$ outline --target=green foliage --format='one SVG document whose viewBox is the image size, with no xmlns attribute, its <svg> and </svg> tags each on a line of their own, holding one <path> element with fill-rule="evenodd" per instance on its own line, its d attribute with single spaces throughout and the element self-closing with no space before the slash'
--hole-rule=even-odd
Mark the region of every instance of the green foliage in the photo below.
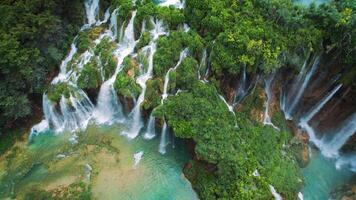
<svg viewBox="0 0 356 200">
<path fill-rule="evenodd" d="M 48 99 L 53 102 L 59 102 L 63 94 L 65 96 L 63 97 L 69 98 L 70 96 L 70 86 L 69 86 L 65 83 L 61 83 L 54 85 L 50 85 L 47 92 Z"/>
<path fill-rule="evenodd" d="M 99 87 L 101 83 L 101 79 L 97 64 L 93 61 L 91 61 L 83 67 L 84 68 L 80 71 L 80 75 L 77 82 L 78 83 L 78 87 L 82 89 L 95 89 Z"/>
<path fill-rule="evenodd" d="M 111 41 L 107 38 L 105 38 L 95 47 L 94 51 L 95 55 L 98 55 L 100 59 L 100 62 L 103 68 L 103 70 L 104 78 L 107 79 L 111 77 L 115 71 L 116 67 L 117 67 L 117 63 L 116 59 L 112 53 L 116 47 L 116 44 L 113 42 L 109 42 Z"/>
<path fill-rule="evenodd" d="M 0 28 L 0 75 L 1 79 L 0 86 L 0 133 L 5 123 L 9 125 L 14 121 L 22 119 L 31 114 L 31 105 L 29 97 L 35 94 L 42 93 L 46 83 L 48 83 L 48 77 L 60 63 L 75 34 L 78 30 L 84 19 L 83 4 L 81 0 L 66 1 L 58 0 L 51 0 L 47 1 L 39 0 L 28 1 L 22 0 L 16 1 L 0 1 L 0 15 L 1 19 Z"/>
<path fill-rule="evenodd" d="M 154 78 L 156 79 L 149 79 L 146 84 L 147 84 L 147 86 L 145 95 L 145 99 L 143 103 L 142 104 L 142 108 L 145 110 L 151 110 L 155 108 L 161 104 L 161 96 L 163 92 L 163 80 L 159 78 Z"/>
<path fill-rule="evenodd" d="M 203 39 L 195 32 L 193 31 L 186 33 L 182 31 L 172 31 L 169 36 L 161 37 L 158 41 L 156 54 L 154 56 L 154 74 L 158 76 L 163 77 L 170 67 L 171 68 L 175 66 L 179 59 L 180 53 L 184 48 L 188 48 L 189 54 L 193 55 L 200 55 L 203 49 L 204 45 Z"/>
<path fill-rule="evenodd" d="M 115 81 L 114 86 L 114 87 L 119 95 L 121 95 L 125 97 L 133 98 L 137 98 L 141 90 L 140 86 L 136 83 L 135 78 L 136 76 L 139 72 L 137 63 L 129 58 L 125 58 L 123 64 L 124 65 L 123 69 L 118 75 Z"/>
<path fill-rule="evenodd" d="M 194 161 L 191 168 L 187 171 L 188 176 L 194 177 L 200 180 L 192 180 L 193 185 L 202 199 L 269 199 L 271 196 L 268 186 L 269 184 L 273 185 L 281 195 L 287 199 L 295 199 L 297 194 L 301 187 L 300 179 L 301 175 L 294 158 L 283 145 L 288 143 L 290 138 L 289 133 L 284 131 L 278 132 L 270 127 L 263 127 L 259 124 L 246 118 L 246 114 L 242 112 L 237 112 L 235 117 L 227 108 L 223 101 L 218 97 L 216 89 L 213 87 L 195 80 L 190 88 L 174 96 L 170 96 L 164 104 L 156 109 L 155 116 L 164 116 L 176 136 L 182 138 L 192 138 L 196 143 L 195 151 L 199 159 L 210 163 L 212 170 L 200 169 L 203 166 L 209 166 L 209 164 L 200 165 Z M 251 174 L 257 169 L 261 175 L 256 177 Z M 235 119 L 238 127 L 235 127 Z"/>
</svg>

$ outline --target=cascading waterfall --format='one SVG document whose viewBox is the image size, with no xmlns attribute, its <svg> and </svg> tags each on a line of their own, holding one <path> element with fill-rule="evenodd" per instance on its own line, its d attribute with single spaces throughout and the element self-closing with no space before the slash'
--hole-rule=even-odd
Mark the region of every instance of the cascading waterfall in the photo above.
<svg viewBox="0 0 356 200">
<path fill-rule="evenodd" d="M 271 88 L 271 84 L 274 78 L 275 74 L 271 74 L 269 78 L 265 79 L 265 87 L 264 87 L 267 98 L 265 104 L 265 109 L 263 123 L 265 125 L 269 125 L 273 127 L 275 129 L 279 131 L 280 131 L 280 129 L 272 123 L 271 119 L 269 115 L 269 109 L 272 98 Z"/>
<path fill-rule="evenodd" d="M 235 105 L 239 104 L 242 100 L 247 94 L 248 90 L 247 83 L 246 66 L 244 65 L 241 72 L 239 84 L 235 95 L 234 98 L 234 105 Z"/>
<path fill-rule="evenodd" d="M 94 24 L 96 23 L 98 19 L 99 9 L 99 0 L 86 0 L 84 4 L 85 4 L 85 8 L 87 17 L 87 24 L 90 25 Z"/>
<path fill-rule="evenodd" d="M 294 113 L 295 108 L 299 102 L 310 80 L 317 68 L 319 64 L 319 58 L 316 58 L 311 68 L 308 72 L 306 72 L 305 67 L 306 63 L 303 67 L 300 73 L 297 78 L 297 82 L 295 86 L 293 87 L 291 93 L 287 96 L 290 98 L 286 99 L 288 103 L 284 105 L 287 106 L 288 104 L 288 109 L 287 107 L 284 108 L 284 112 L 286 119 L 292 119 L 293 111 Z M 289 100 L 291 100 L 291 102 L 289 106 Z M 307 74 L 304 76 L 305 72 Z"/>
<path fill-rule="evenodd" d="M 203 51 L 202 58 L 200 62 L 199 68 L 198 71 L 198 79 L 201 79 L 202 75 L 201 77 L 201 70 L 206 68 L 207 64 L 207 51 L 205 48 Z M 204 76 L 203 78 L 205 78 Z"/>
<path fill-rule="evenodd" d="M 146 132 L 144 135 L 144 138 L 147 139 L 151 139 L 155 137 L 156 136 L 155 121 L 155 117 L 151 114 L 149 118 Z"/>
<path fill-rule="evenodd" d="M 347 141 L 356 131 L 356 113 L 354 113 L 342 123 L 338 131 L 336 131 L 335 135 L 334 133 L 331 139 L 327 137 L 327 135 L 322 138 L 320 144 L 319 148 L 323 154 L 324 155 L 328 157 L 338 157 L 339 155 L 339 151 L 341 148 Z"/>
<path fill-rule="evenodd" d="M 67 130 L 73 132 L 77 130 L 82 130 L 86 128 L 91 118 L 94 107 L 92 103 L 84 91 L 80 90 L 77 86 L 78 72 L 91 60 L 94 55 L 93 50 L 89 49 L 79 56 L 77 63 L 71 63 L 77 68 L 75 69 L 68 68 L 68 64 L 72 62 L 73 58 L 77 53 L 77 48 L 75 44 L 77 37 L 75 37 L 71 45 L 71 49 L 68 55 L 62 62 L 60 66 L 60 73 L 53 79 L 52 84 L 55 85 L 60 82 L 64 82 L 73 89 L 70 94 L 69 98 L 62 96 L 59 103 L 59 112 L 54 104 L 50 102 L 46 94 L 43 94 L 43 107 L 45 119 L 33 127 L 30 135 L 30 139 L 39 133 L 49 130 L 50 128 L 57 133 Z M 98 13 L 99 11 L 99 0 L 87 0 L 85 3 L 86 12 L 88 21 L 87 24 L 83 25 L 82 30 L 94 24 L 99 25 L 103 23 L 106 23 L 110 16 L 109 9 L 105 12 L 105 18 L 103 21 L 99 21 Z M 96 44 L 100 43 L 100 40 L 108 33 L 105 33 L 100 35 Z"/>
<path fill-rule="evenodd" d="M 331 92 L 318 103 L 315 108 L 313 108 L 310 112 L 305 115 L 305 117 L 301 118 L 301 121 L 303 121 L 307 122 L 311 120 L 324 106 L 336 93 L 342 86 L 342 84 L 339 84 L 338 86 L 334 88 Z"/>
<path fill-rule="evenodd" d="M 165 99 L 168 97 L 168 88 L 170 72 L 177 69 L 177 68 L 182 62 L 186 57 L 188 53 L 188 49 L 186 48 L 180 53 L 180 57 L 178 62 L 175 67 L 169 69 L 166 74 L 165 77 L 164 87 L 164 91 L 162 95 L 162 98 L 161 103 L 163 104 Z M 162 129 L 161 134 L 161 138 L 159 146 L 159 151 L 161 154 L 165 154 L 166 152 L 166 144 L 167 146 L 166 138 L 168 134 L 168 129 L 166 121 L 164 120 L 163 128 Z"/>
<path fill-rule="evenodd" d="M 98 97 L 97 105 L 94 111 L 94 117 L 97 123 L 102 124 L 106 123 L 110 124 L 117 121 L 121 122 L 125 119 L 122 110 L 121 105 L 118 100 L 116 92 L 113 85 L 119 72 L 122 70 L 122 65 L 124 58 L 131 54 L 134 50 L 135 46 L 137 42 L 134 37 L 134 20 L 136 15 L 136 11 L 133 11 L 131 18 L 125 30 L 124 35 L 123 41 L 118 44 L 118 48 L 115 50 L 114 54 L 117 59 L 117 66 L 114 73 L 112 77 L 103 83 L 100 89 Z"/>
<path fill-rule="evenodd" d="M 130 127 L 128 131 L 124 131 L 123 134 L 128 136 L 131 139 L 136 138 L 139 133 L 141 129 L 143 126 L 143 121 L 141 115 L 141 105 L 144 100 L 145 95 L 146 91 L 146 83 L 151 77 L 152 79 L 153 71 L 153 58 L 156 51 L 157 45 L 157 41 L 159 37 L 159 36 L 164 35 L 166 34 L 165 30 L 163 26 L 163 22 L 159 20 L 156 23 L 152 18 L 151 21 L 154 26 L 153 30 L 151 30 L 151 34 L 153 38 L 153 39 L 148 46 L 144 47 L 142 51 L 144 52 L 148 52 L 148 67 L 147 72 L 143 74 L 136 79 L 136 81 L 140 86 L 142 89 L 135 106 L 129 117 L 131 118 Z"/>
</svg>

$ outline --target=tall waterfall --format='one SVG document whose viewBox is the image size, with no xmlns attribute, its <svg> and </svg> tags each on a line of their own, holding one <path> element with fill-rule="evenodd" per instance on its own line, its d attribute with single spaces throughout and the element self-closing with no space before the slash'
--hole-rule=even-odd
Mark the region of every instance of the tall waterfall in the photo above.
<svg viewBox="0 0 356 200">
<path fill-rule="evenodd" d="M 198 72 L 198 79 L 201 79 L 202 75 L 201 74 L 201 70 L 205 70 L 204 69 L 206 70 L 207 66 L 207 50 L 205 49 L 204 48 L 203 52 L 199 67 Z M 204 76 L 203 78 L 205 78 Z"/>
<path fill-rule="evenodd" d="M 311 78 L 316 70 L 319 64 L 319 58 L 316 58 L 311 68 L 307 73 L 306 68 L 306 62 L 303 66 L 297 78 L 297 80 L 295 84 L 285 100 L 286 100 L 284 110 L 283 108 L 286 119 L 292 119 L 292 115 L 293 115 L 295 108 L 300 101 L 301 98 L 304 93 L 305 90 L 309 83 Z"/>
<path fill-rule="evenodd" d="M 170 72 L 177 69 L 177 68 L 182 62 L 186 57 L 188 53 L 188 49 L 184 49 L 180 54 L 180 57 L 178 62 L 175 67 L 169 69 L 166 74 L 165 77 L 164 87 L 164 91 L 162 95 L 162 98 L 161 103 L 163 104 L 165 99 L 168 97 L 168 89 Z M 161 154 L 165 154 L 166 153 L 166 149 L 167 141 L 166 143 L 168 133 L 168 129 L 166 121 L 164 121 L 164 122 L 161 134 L 161 138 L 159 146 L 159 151 Z"/>
<path fill-rule="evenodd" d="M 271 119 L 269 115 L 269 109 L 272 98 L 271 88 L 271 84 L 274 78 L 275 74 L 271 74 L 269 78 L 265 79 L 265 87 L 264 87 L 267 98 L 265 104 L 265 109 L 263 123 L 265 125 L 269 125 L 273 127 L 275 129 L 279 131 L 280 131 L 280 129 L 272 123 Z"/>
<path fill-rule="evenodd" d="M 324 106 L 335 94 L 342 86 L 342 84 L 340 84 L 336 87 L 326 96 L 308 113 L 307 113 L 305 117 L 301 118 L 301 121 L 303 121 L 307 122 L 311 120 Z"/>
<path fill-rule="evenodd" d="M 100 89 L 97 102 L 97 105 L 94 111 L 94 117 L 97 123 L 102 124 L 106 123 L 110 124 L 117 121 L 124 121 L 124 116 L 122 110 L 121 104 L 118 100 L 116 92 L 113 85 L 119 72 L 122 70 L 122 65 L 124 58 L 131 54 L 134 50 L 135 46 L 137 42 L 134 37 L 134 20 L 136 15 L 136 11 L 133 11 L 131 18 L 125 30 L 124 34 L 123 41 L 119 43 L 117 48 L 114 53 L 114 55 L 117 59 L 117 66 L 113 75 L 113 76 L 103 83 Z"/>
<path fill-rule="evenodd" d="M 138 77 L 136 81 L 140 86 L 142 89 L 135 106 L 130 114 L 130 125 L 129 130 L 125 131 L 124 130 L 124 135 L 126 135 L 131 139 L 136 138 L 139 133 L 141 129 L 144 125 L 143 126 L 143 121 L 141 115 L 141 105 L 144 100 L 146 91 L 146 84 L 149 79 L 152 78 L 153 72 L 153 61 L 154 55 L 156 51 L 157 45 L 157 41 L 159 37 L 159 36 L 164 35 L 166 34 L 165 30 L 163 26 L 163 22 L 159 20 L 155 23 L 153 19 L 151 19 L 151 22 L 154 26 L 153 30 L 151 30 L 151 35 L 153 39 L 152 40 L 149 45 L 143 48 L 142 51 L 149 55 L 148 56 L 148 68 L 146 72 Z"/>
</svg>

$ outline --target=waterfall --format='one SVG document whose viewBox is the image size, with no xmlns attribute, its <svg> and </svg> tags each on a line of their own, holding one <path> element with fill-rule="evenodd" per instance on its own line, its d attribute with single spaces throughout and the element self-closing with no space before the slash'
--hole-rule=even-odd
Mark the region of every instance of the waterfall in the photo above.
<svg viewBox="0 0 356 200">
<path fill-rule="evenodd" d="M 234 97 L 234 104 L 232 105 L 236 105 L 239 104 L 246 95 L 248 91 L 247 80 L 246 70 L 246 66 L 244 65 L 240 74 L 240 78 L 238 87 L 236 93 Z"/>
<path fill-rule="evenodd" d="M 341 123 L 340 127 L 332 137 L 330 140 L 327 136 L 327 135 L 322 138 L 321 141 L 320 149 L 323 154 L 324 155 L 328 157 L 335 157 L 339 156 L 339 151 L 341 148 L 347 141 L 356 131 L 356 113 L 354 113 L 342 123 Z"/>
<path fill-rule="evenodd" d="M 183 9 L 184 7 L 185 2 L 182 0 L 183 1 L 179 0 L 164 0 L 163 2 L 158 5 L 165 7 L 173 6 L 178 9 Z"/>
<path fill-rule="evenodd" d="M 203 51 L 202 58 L 200 62 L 199 68 L 198 71 L 198 79 L 201 79 L 201 69 L 205 69 L 207 65 L 207 51 L 205 48 Z"/>
<path fill-rule="evenodd" d="M 170 72 L 177 69 L 177 68 L 183 61 L 186 57 L 188 53 L 188 49 L 186 48 L 180 53 L 180 57 L 178 62 L 175 67 L 169 69 L 166 74 L 165 77 L 164 87 L 164 91 L 162 95 L 161 104 L 163 104 L 165 99 L 168 97 L 168 92 L 169 78 Z M 161 134 L 161 138 L 159 146 L 159 151 L 161 154 L 165 154 L 166 153 L 166 149 L 165 148 L 167 144 L 166 139 L 168 130 L 166 121 L 164 119 L 164 122 Z"/>
<path fill-rule="evenodd" d="M 143 50 L 145 52 L 149 51 L 148 58 L 148 67 L 147 72 L 139 76 L 136 80 L 136 81 L 140 86 L 142 89 L 135 106 L 129 117 L 131 118 L 130 127 L 128 131 L 124 131 L 123 134 L 128 136 L 131 139 L 136 138 L 139 133 L 141 129 L 143 126 L 143 121 L 141 115 L 141 105 L 144 100 L 145 95 L 147 86 L 146 84 L 149 79 L 152 78 L 153 72 L 153 61 L 154 55 L 156 51 L 157 41 L 159 37 L 159 36 L 164 35 L 166 34 L 162 21 L 158 21 L 155 23 L 152 18 L 151 21 L 153 25 L 154 23 L 154 27 L 152 31 L 151 29 L 151 34 L 153 39 L 148 46 L 144 47 Z"/>
<path fill-rule="evenodd" d="M 161 133 L 161 138 L 159 146 L 159 151 L 161 154 L 165 154 L 166 153 L 166 149 L 167 141 L 166 143 L 168 133 L 168 129 L 166 121 L 164 121 L 164 122 Z"/>
<path fill-rule="evenodd" d="M 88 25 L 91 25 L 96 23 L 98 18 L 99 10 L 99 0 L 85 0 L 85 9 L 87 17 L 87 21 Z"/>
<path fill-rule="evenodd" d="M 263 123 L 265 125 L 269 125 L 271 126 L 278 131 L 280 131 L 280 129 L 272 123 L 271 119 L 269 115 L 269 109 L 272 98 L 271 88 L 271 84 L 274 78 L 275 74 L 272 74 L 269 78 L 265 79 L 265 87 L 264 87 L 267 98 L 265 104 L 265 109 Z"/>
<path fill-rule="evenodd" d="M 283 200 L 283 199 L 279 193 L 277 193 L 277 192 L 273 186 L 271 185 L 269 185 L 270 190 L 272 194 L 275 199 L 276 200 Z"/>
<path fill-rule="evenodd" d="M 336 167 L 337 169 L 341 169 L 342 167 L 346 167 L 353 172 L 356 172 L 356 154 L 352 154 L 354 155 L 344 155 L 341 157 L 337 159 L 336 163 Z"/>
<path fill-rule="evenodd" d="M 67 77 L 67 67 L 68 63 L 72 60 L 74 55 L 77 53 L 77 49 L 74 43 L 72 43 L 70 52 L 67 57 L 63 60 L 60 66 L 60 71 L 58 75 L 52 80 L 52 84 L 56 84 L 61 81 L 65 80 Z"/>
<path fill-rule="evenodd" d="M 112 31 L 113 35 L 113 38 L 116 40 L 118 36 L 118 29 L 117 18 L 117 14 L 119 10 L 117 7 L 113 12 L 111 16 L 109 30 Z"/>
<path fill-rule="evenodd" d="M 49 101 L 47 96 L 44 92 L 42 101 L 45 118 L 51 127 L 53 127 L 56 132 L 58 132 L 62 131 L 62 128 L 63 120 L 59 114 L 56 111 L 54 107 L 50 101 Z"/>
<path fill-rule="evenodd" d="M 122 70 L 122 65 L 124 58 L 131 54 L 134 50 L 134 48 L 137 42 L 134 37 L 134 27 L 133 23 L 136 15 L 136 11 L 133 11 L 132 16 L 125 30 L 124 35 L 123 42 L 119 43 L 117 48 L 114 53 L 114 55 L 117 59 L 117 66 L 113 75 L 113 76 L 103 83 L 101 87 L 99 92 L 97 105 L 95 109 L 93 114 L 95 119 L 97 123 L 102 124 L 106 123 L 110 124 L 117 121 L 121 122 L 125 119 L 122 110 L 121 105 L 118 100 L 116 92 L 113 85 L 119 72 Z"/>
<path fill-rule="evenodd" d="M 147 130 L 145 134 L 144 133 L 144 138 L 146 139 L 150 139 L 154 138 L 156 134 L 155 123 L 155 117 L 151 114 L 149 118 L 148 124 L 147 126 Z"/>
<path fill-rule="evenodd" d="M 331 92 L 320 101 L 310 112 L 306 114 L 307 115 L 300 120 L 302 120 L 307 122 L 311 120 L 323 107 L 335 94 L 342 86 L 342 84 L 339 84 L 338 86 L 334 88 Z"/>
<path fill-rule="evenodd" d="M 319 64 L 319 58 L 316 58 L 310 70 L 306 73 L 305 77 L 304 78 L 304 73 L 306 72 L 304 64 L 300 73 L 297 78 L 297 80 L 298 80 L 296 84 L 292 89 L 291 93 L 290 93 L 289 97 L 292 98 L 292 101 L 287 109 L 285 109 L 285 115 L 286 119 L 292 119 L 292 115 L 294 110 L 296 106 L 299 102 L 310 80 L 317 68 Z M 296 91 L 293 90 L 294 87 Z"/>
</svg>

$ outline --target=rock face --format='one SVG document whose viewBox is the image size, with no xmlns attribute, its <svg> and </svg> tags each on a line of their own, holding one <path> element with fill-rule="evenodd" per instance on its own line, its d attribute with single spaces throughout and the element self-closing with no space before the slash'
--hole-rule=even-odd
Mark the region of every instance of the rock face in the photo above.
<svg viewBox="0 0 356 200">
<path fill-rule="evenodd" d="M 291 141 L 292 149 L 294 152 L 297 160 L 300 167 L 304 168 L 305 167 L 309 164 L 310 158 L 309 145 L 308 147 L 309 138 L 308 134 L 304 131 L 301 130 L 296 127 L 290 122 L 288 125 L 293 132 L 294 136 L 292 140 Z"/>
<path fill-rule="evenodd" d="M 353 181 L 344 185 L 341 186 L 335 189 L 331 194 L 332 199 L 341 200 L 355 200 L 356 198 L 356 180 L 355 182 L 356 177 L 353 177 Z"/>
</svg>

